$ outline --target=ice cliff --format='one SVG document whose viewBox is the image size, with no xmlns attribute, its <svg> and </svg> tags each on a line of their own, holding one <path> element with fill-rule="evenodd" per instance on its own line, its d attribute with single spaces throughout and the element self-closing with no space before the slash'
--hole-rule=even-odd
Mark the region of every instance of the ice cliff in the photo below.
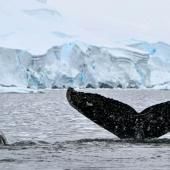
<svg viewBox="0 0 170 170">
<path fill-rule="evenodd" d="M 107 87 L 110 88 L 114 87 L 125 88 L 163 88 L 168 89 L 170 84 L 170 60 L 169 56 L 170 52 L 170 46 L 161 42 L 153 44 L 151 44 L 144 42 L 133 44 L 127 46 L 110 48 L 94 46 L 78 42 L 64 44 L 64 45 L 52 47 L 44 55 L 32 55 L 27 51 L 3 48 L 0 48 L 0 87 L 18 87 L 38 89 L 43 88 L 62 88 L 70 86 L 83 88 L 88 87 L 96 88 L 100 87 L 103 88 Z"/>
</svg>

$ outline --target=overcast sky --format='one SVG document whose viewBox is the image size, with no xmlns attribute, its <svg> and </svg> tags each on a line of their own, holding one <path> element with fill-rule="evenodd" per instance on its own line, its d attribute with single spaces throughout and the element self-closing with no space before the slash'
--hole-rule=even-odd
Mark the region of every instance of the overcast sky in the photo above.
<svg viewBox="0 0 170 170">
<path fill-rule="evenodd" d="M 48 3 L 52 5 L 63 15 L 68 18 L 87 31 L 92 32 L 97 32 L 103 34 L 107 37 L 117 40 L 128 39 L 137 39 L 151 41 L 164 41 L 170 43 L 170 0 L 48 0 Z"/>
</svg>

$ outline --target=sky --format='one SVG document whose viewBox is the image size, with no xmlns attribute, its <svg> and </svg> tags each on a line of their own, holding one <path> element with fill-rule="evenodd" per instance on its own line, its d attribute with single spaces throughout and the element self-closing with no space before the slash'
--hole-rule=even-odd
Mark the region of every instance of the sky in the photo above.
<svg viewBox="0 0 170 170">
<path fill-rule="evenodd" d="M 65 17 L 69 18 L 71 22 L 75 23 L 83 29 L 90 33 L 95 33 L 109 39 L 113 39 L 116 41 L 118 40 L 135 39 L 150 41 L 162 41 L 170 43 L 170 0 L 48 0 L 46 2 L 55 8 Z"/>
</svg>

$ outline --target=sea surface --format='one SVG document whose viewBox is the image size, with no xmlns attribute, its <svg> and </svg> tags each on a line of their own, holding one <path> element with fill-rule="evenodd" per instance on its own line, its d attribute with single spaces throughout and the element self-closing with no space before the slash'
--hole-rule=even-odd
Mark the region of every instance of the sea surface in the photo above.
<svg viewBox="0 0 170 170">
<path fill-rule="evenodd" d="M 9 144 L 8 146 L 0 146 L 0 170 L 83 170 L 113 170 L 170 170 L 170 133 L 158 139 L 148 140 L 141 142 L 137 142 L 129 140 L 120 140 L 115 136 L 95 124 L 73 109 L 68 103 L 65 96 L 66 90 L 53 90 L 40 93 L 27 94 L 11 93 L 0 93 L 0 129 L 5 135 Z M 98 93 L 108 97 L 116 99 L 131 105 L 133 107 L 138 111 L 141 111 L 145 108 L 154 104 L 170 100 L 170 91 L 156 90 L 113 90 L 109 89 L 101 90 L 102 89 L 95 90 L 89 89 L 84 91 L 95 93 Z"/>
</svg>

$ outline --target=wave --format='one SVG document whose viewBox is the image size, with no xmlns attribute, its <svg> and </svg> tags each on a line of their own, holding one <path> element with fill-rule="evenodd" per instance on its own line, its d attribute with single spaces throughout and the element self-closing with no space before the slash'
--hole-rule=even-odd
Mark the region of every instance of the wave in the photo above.
<svg viewBox="0 0 170 170">
<path fill-rule="evenodd" d="M 167 144 L 165 145 L 170 145 L 170 139 L 166 138 L 162 139 L 147 139 L 143 140 L 125 139 L 125 140 L 106 138 L 96 138 L 92 139 L 90 138 L 87 138 L 83 139 L 73 140 L 61 141 L 63 142 L 57 141 L 53 143 L 50 143 L 46 141 L 32 141 L 30 140 L 20 141 L 10 144 L 6 145 L 2 145 L 0 146 L 0 150 L 3 149 L 13 150 L 28 149 L 33 147 L 38 148 L 45 148 L 52 147 L 52 146 L 59 149 L 60 148 L 62 148 L 68 145 L 76 145 L 91 144 L 95 146 L 97 143 L 97 145 L 101 144 L 102 145 L 103 143 L 111 145 L 111 144 L 115 145 L 119 144 L 124 145 L 128 144 L 141 145 L 162 145 Z"/>
</svg>

